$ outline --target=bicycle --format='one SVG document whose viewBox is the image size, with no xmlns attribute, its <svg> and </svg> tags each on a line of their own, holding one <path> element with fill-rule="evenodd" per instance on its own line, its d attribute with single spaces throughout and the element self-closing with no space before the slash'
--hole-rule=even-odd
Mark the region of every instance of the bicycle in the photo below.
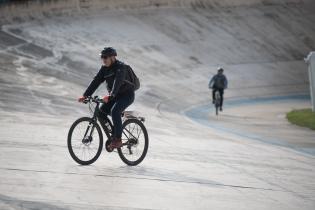
<svg viewBox="0 0 315 210">
<path fill-rule="evenodd" d="M 214 104 L 216 112 L 216 115 L 220 114 L 219 113 L 220 104 L 221 98 L 220 94 L 218 90 L 216 90 L 215 93 L 215 97 Z"/>
<path fill-rule="evenodd" d="M 93 97 L 89 97 L 83 101 L 88 104 L 91 112 L 93 113 L 93 117 L 82 117 L 76 120 L 72 125 L 69 130 L 67 142 L 69 152 L 74 161 L 75 161 L 81 165 L 89 165 L 95 162 L 99 157 L 103 149 L 103 135 L 101 127 L 107 138 L 105 146 L 107 152 L 113 152 L 107 147 L 111 142 L 112 137 L 113 125 L 109 118 L 101 115 L 100 104 L 105 102 L 97 96 Z M 135 166 L 142 162 L 146 155 L 148 150 L 149 142 L 148 134 L 145 126 L 144 125 L 145 117 L 135 116 L 132 112 L 124 111 L 122 115 L 123 119 L 123 133 L 122 140 L 123 144 L 117 151 L 121 160 L 126 164 L 130 166 Z M 76 153 L 78 149 L 80 153 Z"/>
</svg>

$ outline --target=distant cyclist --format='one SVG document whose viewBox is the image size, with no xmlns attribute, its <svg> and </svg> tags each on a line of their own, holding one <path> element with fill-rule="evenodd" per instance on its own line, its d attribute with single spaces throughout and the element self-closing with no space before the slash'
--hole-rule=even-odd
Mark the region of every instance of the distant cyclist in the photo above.
<svg viewBox="0 0 315 210">
<path fill-rule="evenodd" d="M 132 75 L 128 71 L 131 67 L 121 62 L 116 59 L 117 54 L 116 50 L 111 47 L 107 47 L 102 50 L 100 56 L 102 60 L 104 65 L 102 65 L 99 71 L 94 78 L 84 93 L 83 96 L 78 99 L 79 102 L 83 102 L 87 97 L 92 95 L 102 82 L 106 82 L 107 88 L 109 94 L 103 98 L 105 103 L 100 107 L 100 109 L 103 115 L 110 114 L 112 118 L 114 126 L 113 138 L 109 147 L 112 150 L 118 148 L 122 146 L 121 135 L 122 137 L 122 122 L 121 115 L 124 110 L 134 102 L 135 94 L 135 88 L 134 84 L 129 81 L 133 81 Z"/>
<path fill-rule="evenodd" d="M 220 111 L 222 111 L 223 101 L 224 89 L 226 89 L 228 85 L 228 81 L 225 75 L 223 74 L 224 70 L 223 68 L 219 67 L 218 69 L 218 73 L 212 77 L 212 78 L 209 82 L 209 86 L 208 84 L 209 89 L 212 89 L 212 94 L 213 104 L 215 101 L 215 92 L 218 91 L 219 91 L 221 97 L 220 106 Z"/>
</svg>

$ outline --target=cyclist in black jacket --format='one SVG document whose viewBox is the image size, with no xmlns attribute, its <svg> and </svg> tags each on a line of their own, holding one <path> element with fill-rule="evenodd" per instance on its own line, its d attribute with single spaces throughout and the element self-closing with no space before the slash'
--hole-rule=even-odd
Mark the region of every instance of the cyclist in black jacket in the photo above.
<svg viewBox="0 0 315 210">
<path fill-rule="evenodd" d="M 219 91 L 221 100 L 220 101 L 220 111 L 222 111 L 224 91 L 226 89 L 228 85 L 228 81 L 225 75 L 223 74 L 224 70 L 224 69 L 220 67 L 216 70 L 218 70 L 218 73 L 211 78 L 213 79 L 210 80 L 208 85 L 209 89 L 212 89 L 212 95 L 213 103 L 214 105 L 215 96 L 215 92 L 218 91 Z"/>
<path fill-rule="evenodd" d="M 104 102 L 100 108 L 101 114 L 105 115 L 110 114 L 112 117 L 114 127 L 113 138 L 110 145 L 109 144 L 109 149 L 113 150 L 122 146 L 121 135 L 122 137 L 122 122 L 121 115 L 124 110 L 133 103 L 135 96 L 134 90 L 134 86 L 130 82 L 129 74 L 127 72 L 127 68 L 131 68 L 129 66 L 121 62 L 116 59 L 117 54 L 116 50 L 110 47 L 108 47 L 103 49 L 100 55 L 103 61 L 103 64 L 101 68 L 87 88 L 82 97 L 77 100 L 82 103 L 87 97 L 92 95 L 102 82 L 106 81 L 107 89 L 109 94 L 103 98 Z"/>
</svg>

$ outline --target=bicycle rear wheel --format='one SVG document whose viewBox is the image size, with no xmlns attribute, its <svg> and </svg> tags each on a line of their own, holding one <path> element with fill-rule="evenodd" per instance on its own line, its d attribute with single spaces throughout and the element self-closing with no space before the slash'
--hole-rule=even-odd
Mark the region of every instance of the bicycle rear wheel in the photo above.
<svg viewBox="0 0 315 210">
<path fill-rule="evenodd" d="M 71 156 L 76 162 L 82 165 L 88 165 L 93 163 L 97 160 L 100 155 L 102 151 L 103 142 L 103 138 L 101 130 L 99 125 L 92 118 L 86 117 L 82 117 L 84 118 L 80 118 L 73 123 L 69 131 L 68 136 L 67 145 L 68 143 L 68 149 Z"/>
<path fill-rule="evenodd" d="M 146 156 L 149 144 L 148 134 L 146 129 L 144 125 L 140 120 L 136 119 L 127 119 L 123 124 L 123 136 L 122 134 L 123 147 L 117 149 L 119 155 L 122 161 L 128 165 L 133 166 L 137 165 L 142 162 L 145 157 Z"/>
<path fill-rule="evenodd" d="M 216 115 L 220 114 L 219 113 L 219 109 L 220 105 L 221 97 L 218 90 L 217 92 L 216 90 L 215 97 L 215 103 Z"/>
</svg>

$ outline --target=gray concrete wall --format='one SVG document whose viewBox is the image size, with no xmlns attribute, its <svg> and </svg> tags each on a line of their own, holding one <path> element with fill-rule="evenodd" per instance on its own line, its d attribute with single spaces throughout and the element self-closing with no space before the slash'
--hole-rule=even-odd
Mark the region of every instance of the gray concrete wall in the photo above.
<svg viewBox="0 0 315 210">
<path fill-rule="evenodd" d="M 225 1 L 219 0 L 104 0 L 106 1 L 100 0 L 34 0 L 30 1 L 26 0 L 27 1 L 5 1 L 4 3 L 0 3 L 0 16 L 2 21 L 11 20 L 14 18 L 19 18 L 26 19 L 40 15 L 69 14 L 79 12 L 92 12 L 96 10 L 113 9 L 135 9 L 152 7 L 150 8 L 167 7 L 182 7 L 205 8 L 215 8 L 230 7 L 243 6 L 266 5 L 302 4 L 307 2 L 311 2 L 311 0 L 223 0 Z"/>
<path fill-rule="evenodd" d="M 100 61 L 98 57 L 99 50 L 108 45 L 115 46 L 119 53 L 119 58 L 132 65 L 142 80 L 142 88 L 137 94 L 137 103 L 150 107 L 156 107 L 172 112 L 181 110 L 188 106 L 209 101 L 210 95 L 207 86 L 209 78 L 215 73 L 218 65 L 223 66 L 230 81 L 229 89 L 226 93 L 227 98 L 309 93 L 307 67 L 302 59 L 315 48 L 314 7 L 305 1 L 273 1 L 280 4 L 270 4 L 266 1 L 255 1 L 255 6 L 243 6 L 247 1 L 232 1 L 242 6 L 226 7 L 157 7 L 145 9 L 104 10 L 96 11 L 97 1 L 84 1 L 94 7 L 74 10 L 74 1 L 58 1 L 41 5 L 36 1 L 28 5 L 13 6 L 7 20 L 12 19 L 2 26 L 0 43 L 1 47 L 1 92 L 9 92 L 19 99 L 24 99 L 26 94 L 47 105 L 47 108 L 32 106 L 21 106 L 15 103 L 16 100 L 3 95 L 2 108 L 6 109 L 35 111 L 42 109 L 55 113 L 61 112 L 72 113 L 71 97 L 82 94 L 88 83 L 100 66 Z M 128 1 L 110 1 L 105 5 L 122 5 Z M 51 103 L 50 97 L 59 96 L 62 87 L 62 96 L 55 99 L 59 103 Z M 56 16 L 59 11 L 58 7 L 67 12 Z M 12 18 L 16 13 L 26 18 Z M 31 91 L 21 92 L 27 85 Z M 9 11 L 9 7 L 2 7 L 2 11 Z M 231 1 L 224 1 L 226 6 L 231 5 Z M 71 111 L 60 110 L 60 105 Z M 131 1 L 140 4 L 148 1 Z M 56 14 L 50 16 L 45 10 Z M 45 80 L 54 82 L 45 84 Z M 13 83 L 19 89 L 12 88 Z M 33 9 L 32 15 L 28 13 Z M 20 10 L 25 12 L 15 12 Z"/>
</svg>

